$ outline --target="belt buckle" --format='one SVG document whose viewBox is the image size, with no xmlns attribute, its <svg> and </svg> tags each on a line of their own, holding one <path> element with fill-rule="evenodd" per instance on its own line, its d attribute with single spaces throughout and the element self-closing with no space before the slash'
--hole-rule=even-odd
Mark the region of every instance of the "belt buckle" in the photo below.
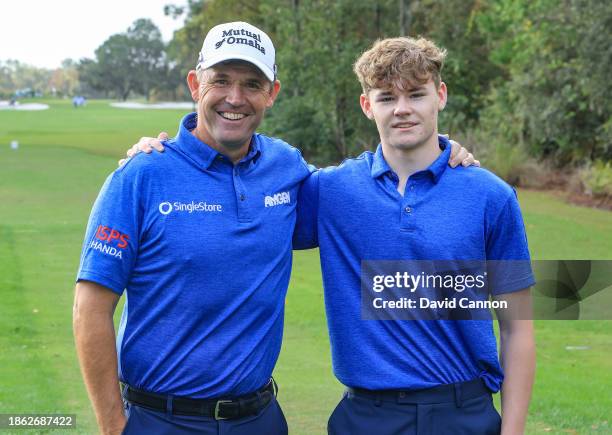
<svg viewBox="0 0 612 435">
<path fill-rule="evenodd" d="M 215 405 L 214 414 L 214 419 L 217 420 L 225 420 L 229 418 L 219 416 L 220 406 L 220 404 L 225 403 L 232 403 L 232 400 L 218 400 Z"/>
</svg>

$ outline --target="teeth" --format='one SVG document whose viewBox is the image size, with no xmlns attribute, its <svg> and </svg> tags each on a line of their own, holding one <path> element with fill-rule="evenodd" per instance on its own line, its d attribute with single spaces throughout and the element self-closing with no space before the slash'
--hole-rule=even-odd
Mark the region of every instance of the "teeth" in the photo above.
<svg viewBox="0 0 612 435">
<path fill-rule="evenodd" d="M 243 118 L 247 115 L 237 113 L 225 112 L 219 112 L 221 116 L 227 119 L 232 120 L 238 120 Z"/>
</svg>

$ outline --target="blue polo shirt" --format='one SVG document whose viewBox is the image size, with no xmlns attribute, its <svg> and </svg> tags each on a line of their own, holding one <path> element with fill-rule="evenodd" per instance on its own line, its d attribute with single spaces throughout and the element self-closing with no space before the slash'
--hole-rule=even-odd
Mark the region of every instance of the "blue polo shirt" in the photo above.
<svg viewBox="0 0 612 435">
<path fill-rule="evenodd" d="M 487 170 L 475 167 L 448 169 L 451 146 L 446 139 L 440 138 L 441 154 L 428 168 L 409 177 L 403 197 L 396 190 L 398 178 L 384 159 L 380 145 L 375 153 L 367 152 L 336 167 L 327 168 L 314 174 L 302 185 L 294 246 L 302 249 L 319 244 L 327 315 L 335 376 L 345 385 L 375 390 L 392 389 L 419 389 L 482 378 L 492 391 L 499 391 L 503 375 L 498 358 L 492 321 L 432 321 L 362 320 L 360 276 L 361 260 L 529 260 L 526 236 L 515 192 L 511 187 Z M 505 276 L 488 285 L 494 294 L 517 291 L 532 286 L 534 281 L 528 262 L 521 262 L 523 267 L 511 277 Z"/>
<path fill-rule="evenodd" d="M 138 155 L 108 177 L 93 207 L 86 234 L 77 280 L 89 280 L 104 286 L 120 295 L 126 289 L 127 296 L 117 339 L 120 379 L 134 387 L 154 392 L 199 398 L 243 395 L 256 390 L 268 382 L 281 347 L 285 298 L 292 262 L 292 235 L 296 216 L 295 212 L 299 183 L 311 173 L 298 150 L 281 141 L 257 134 L 253 136 L 249 154 L 236 165 L 189 133 L 196 125 L 195 113 L 183 118 L 176 138 L 166 143 L 166 152 Z"/>
</svg>

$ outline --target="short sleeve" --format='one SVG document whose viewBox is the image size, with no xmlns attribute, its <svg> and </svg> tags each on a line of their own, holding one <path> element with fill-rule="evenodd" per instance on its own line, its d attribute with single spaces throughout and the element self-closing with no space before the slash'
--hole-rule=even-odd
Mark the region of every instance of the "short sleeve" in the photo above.
<svg viewBox="0 0 612 435">
<path fill-rule="evenodd" d="M 514 191 L 507 199 L 501 209 L 495 210 L 496 216 L 490 216 L 490 222 L 487 226 L 486 254 L 488 265 L 488 279 L 490 292 L 495 295 L 517 291 L 533 286 L 535 282 L 531 266 L 526 233 L 518 201 Z"/>
<path fill-rule="evenodd" d="M 319 176 L 320 172 L 316 171 L 302 182 L 300 188 L 298 195 L 297 212 L 296 224 L 293 236 L 293 249 L 297 250 L 314 248 L 318 246 L 318 218 L 319 180 Z"/>
<path fill-rule="evenodd" d="M 129 280 L 137 256 L 140 224 L 139 220 L 140 210 L 138 195 L 139 185 L 133 176 L 135 172 L 123 170 L 121 167 L 107 178 L 95 202 L 89 219 L 84 241 L 79 268 L 77 275 L 77 280 L 88 280 L 106 287 L 121 295 Z"/>
</svg>

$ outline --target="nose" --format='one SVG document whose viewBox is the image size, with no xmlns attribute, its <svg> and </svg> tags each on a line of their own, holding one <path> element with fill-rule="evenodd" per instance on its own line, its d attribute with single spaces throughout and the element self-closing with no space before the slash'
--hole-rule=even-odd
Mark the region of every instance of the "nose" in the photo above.
<svg viewBox="0 0 612 435">
<path fill-rule="evenodd" d="M 225 99 L 227 103 L 233 106 L 241 106 L 244 102 L 244 94 L 241 84 L 236 83 L 231 86 Z"/>
<path fill-rule="evenodd" d="M 412 113 L 412 109 L 411 104 L 409 97 L 404 95 L 400 95 L 396 100 L 396 105 L 394 111 L 394 116 L 399 116 L 408 115 Z"/>
</svg>

